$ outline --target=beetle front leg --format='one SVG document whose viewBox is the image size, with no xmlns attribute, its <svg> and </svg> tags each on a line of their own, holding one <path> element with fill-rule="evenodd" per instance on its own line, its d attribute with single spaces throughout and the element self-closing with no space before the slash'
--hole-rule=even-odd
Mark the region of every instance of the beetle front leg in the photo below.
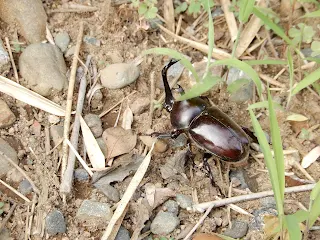
<svg viewBox="0 0 320 240">
<path fill-rule="evenodd" d="M 185 130 L 183 129 L 175 129 L 169 133 L 163 133 L 155 132 L 150 134 L 149 136 L 159 138 L 159 139 L 162 138 L 170 138 L 175 139 L 181 134 L 185 132 Z"/>
</svg>

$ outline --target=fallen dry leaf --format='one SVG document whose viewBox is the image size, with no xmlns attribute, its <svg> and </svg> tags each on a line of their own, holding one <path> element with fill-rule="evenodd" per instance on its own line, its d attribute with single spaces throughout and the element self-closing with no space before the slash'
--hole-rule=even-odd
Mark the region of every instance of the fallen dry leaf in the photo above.
<svg viewBox="0 0 320 240">
<path fill-rule="evenodd" d="M 307 168 L 314 162 L 318 159 L 320 158 L 320 146 L 318 146 L 313 149 L 305 156 L 304 157 L 301 164 L 303 168 Z"/>
<path fill-rule="evenodd" d="M 285 119 L 288 121 L 296 121 L 301 122 L 306 121 L 309 119 L 303 115 L 299 114 L 292 114 Z"/>
<path fill-rule="evenodd" d="M 132 125 L 133 119 L 133 113 L 129 106 L 128 105 L 123 114 L 122 128 L 128 130 L 129 128 L 130 130 Z"/>
<path fill-rule="evenodd" d="M 112 127 L 114 128 L 109 128 L 105 130 L 102 136 L 105 143 L 106 143 L 107 149 L 107 154 L 108 158 L 112 158 L 123 154 L 128 153 L 135 147 L 137 140 L 137 135 L 135 134 L 129 129 L 126 130 L 121 127 Z"/>
<path fill-rule="evenodd" d="M 147 183 L 145 186 L 145 188 L 146 198 L 150 206 L 153 207 L 154 205 L 155 199 L 156 187 L 155 185 L 151 183 Z"/>
<path fill-rule="evenodd" d="M 222 238 L 218 237 L 219 236 L 209 234 L 201 233 L 200 234 L 196 234 L 193 238 L 193 240 L 222 240 Z"/>
</svg>

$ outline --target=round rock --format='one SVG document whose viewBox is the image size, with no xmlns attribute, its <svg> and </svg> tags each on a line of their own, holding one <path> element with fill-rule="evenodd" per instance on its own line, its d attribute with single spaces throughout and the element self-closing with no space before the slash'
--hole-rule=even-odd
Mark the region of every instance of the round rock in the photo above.
<svg viewBox="0 0 320 240">
<path fill-rule="evenodd" d="M 0 16 L 2 20 L 12 26 L 15 24 L 17 24 L 20 33 L 25 37 L 28 42 L 35 43 L 40 42 L 46 39 L 45 35 L 46 29 L 47 16 L 42 4 L 42 0 L 0 0 Z"/>
<path fill-rule="evenodd" d="M 130 240 L 130 235 L 128 230 L 122 226 L 120 226 L 119 230 L 115 238 L 115 240 Z"/>
<path fill-rule="evenodd" d="M 55 235 L 59 233 L 65 233 L 66 231 L 66 225 L 63 214 L 60 211 L 55 209 L 48 214 L 46 218 L 46 230 L 49 235 Z"/>
<path fill-rule="evenodd" d="M 241 221 L 236 220 L 232 222 L 232 226 L 231 230 L 229 227 L 224 233 L 224 235 L 231 237 L 235 239 L 241 238 L 245 236 L 247 234 L 248 228 L 248 223 Z"/>
<path fill-rule="evenodd" d="M 174 214 L 170 212 L 159 212 L 152 222 L 151 225 L 151 232 L 154 234 L 162 235 L 166 235 L 170 233 L 178 226 L 180 221 L 178 217 Z"/>
<path fill-rule="evenodd" d="M 170 212 L 174 214 L 174 215 L 178 215 L 179 207 L 178 203 L 177 202 L 172 200 L 169 200 L 165 202 L 163 206 L 164 207 L 165 207 L 167 212 Z"/>
<path fill-rule="evenodd" d="M 79 169 L 75 169 L 74 174 L 74 178 L 78 181 L 87 181 L 89 178 L 89 176 L 86 170 L 81 168 L 77 168 Z"/>
<path fill-rule="evenodd" d="M 115 63 L 117 64 L 112 64 L 108 66 L 101 71 L 101 82 L 104 87 L 111 89 L 119 89 L 124 87 L 134 82 L 139 76 L 140 72 L 138 67 L 133 64 L 123 63 Z"/>
<path fill-rule="evenodd" d="M 32 192 L 32 187 L 29 181 L 25 179 L 19 183 L 19 188 L 20 192 L 24 195 L 26 195 Z"/>
<path fill-rule="evenodd" d="M 92 132 L 94 136 L 95 137 L 97 138 L 101 136 L 103 132 L 102 126 L 102 122 L 98 115 L 92 114 L 87 114 L 84 118 L 85 121 Z"/>
<path fill-rule="evenodd" d="M 56 35 L 54 39 L 56 44 L 60 49 L 63 53 L 65 53 L 67 49 L 70 42 L 70 38 L 67 32 L 61 32 Z"/>
<path fill-rule="evenodd" d="M 189 196 L 188 196 L 181 194 L 177 194 L 176 199 L 177 202 L 181 208 L 186 209 L 191 208 L 193 203 L 192 198 Z"/>
<path fill-rule="evenodd" d="M 60 91 L 67 86 L 66 71 L 67 71 L 63 56 L 59 48 L 53 45 L 45 43 L 35 43 L 37 44 L 32 44 L 27 47 L 20 56 L 19 63 L 20 72 L 22 76 L 27 82 L 31 89 L 43 96 L 48 96 L 54 90 Z"/>
</svg>

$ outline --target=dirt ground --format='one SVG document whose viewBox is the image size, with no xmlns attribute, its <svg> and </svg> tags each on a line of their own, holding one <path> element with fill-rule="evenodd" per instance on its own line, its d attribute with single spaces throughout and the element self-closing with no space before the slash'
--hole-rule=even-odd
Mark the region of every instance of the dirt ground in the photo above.
<svg viewBox="0 0 320 240">
<path fill-rule="evenodd" d="M 77 221 L 75 215 L 83 199 L 91 199 L 101 202 L 110 202 L 103 193 L 93 187 L 90 182 L 75 182 L 72 196 L 64 204 L 59 193 L 60 181 L 60 173 L 58 163 L 61 156 L 61 146 L 46 156 L 45 144 L 46 138 L 45 129 L 50 127 L 47 113 L 18 101 L 0 92 L 0 98 L 6 102 L 17 118 L 16 122 L 9 128 L 0 129 L 0 134 L 18 153 L 20 165 L 34 181 L 42 193 L 33 212 L 34 230 L 41 228 L 46 213 L 55 208 L 59 208 L 63 212 L 67 225 L 67 234 L 47 237 L 50 239 L 100 239 L 105 228 L 85 225 Z M 193 62 L 201 61 L 204 55 L 198 51 L 178 42 L 171 41 L 164 43 L 159 36 L 163 34 L 164 38 L 171 39 L 158 29 L 144 29 L 137 12 L 129 4 L 113 5 L 108 9 L 108 1 L 78 1 L 82 4 L 92 3 L 99 11 L 91 13 L 48 13 L 48 27 L 52 34 L 63 31 L 68 32 L 71 39 L 71 45 L 75 45 L 80 21 L 85 21 L 85 33 L 101 41 L 100 47 L 82 43 L 79 58 L 84 62 L 89 54 L 99 71 L 109 64 L 117 62 L 130 62 L 140 55 L 142 51 L 154 47 L 167 47 L 179 50 L 184 54 L 191 57 Z M 175 187 L 174 192 L 192 196 L 194 201 L 203 202 L 215 200 L 218 189 L 212 186 L 202 167 L 201 157 L 198 148 L 191 148 L 195 154 L 195 166 L 190 162 L 186 163 L 185 172 L 187 180 L 183 182 L 176 180 L 170 181 L 162 178 L 159 168 L 176 153 L 184 150 L 185 146 L 180 148 L 170 148 L 163 153 L 154 153 L 148 170 L 137 194 L 142 194 L 145 183 L 152 183 L 162 187 Z M 291 113 L 299 113 L 309 118 L 303 127 L 307 129 L 320 123 L 320 100 L 306 89 L 292 98 L 289 111 L 277 111 L 277 116 L 280 126 L 284 149 L 298 149 L 300 159 L 313 148 L 320 144 L 320 138 L 316 137 L 311 140 L 305 140 L 298 137 L 302 127 L 285 119 Z M 102 89 L 103 97 L 97 109 L 89 109 L 87 102 L 85 103 L 84 112 L 97 114 L 111 107 L 126 96 L 135 91 L 122 106 L 122 112 L 128 103 L 138 98 L 150 96 L 150 73 L 154 72 L 158 83 L 161 79 L 161 70 L 168 57 L 149 55 L 140 64 L 140 76 L 136 82 L 122 89 L 112 90 Z M 251 101 L 240 104 L 231 101 L 225 85 L 221 84 L 205 96 L 240 125 L 252 129 L 247 107 Z M 23 201 L 0 184 L 1 198 L 4 202 L 12 201 L 18 204 L 6 225 L 10 232 L 12 239 L 24 239 L 25 225 L 26 219 L 30 219 L 31 206 L 27 207 Z M 250 156 L 248 162 L 244 169 L 248 176 L 256 182 L 256 192 L 270 190 L 271 184 L 262 159 L 262 165 Z M 228 227 L 227 207 L 221 207 L 213 210 L 196 232 L 221 232 Z M 228 174 L 230 170 L 227 164 L 213 160 L 211 164 L 217 185 L 227 192 L 230 182 Z M 308 207 L 309 194 L 304 193 L 286 194 L 286 212 L 291 213 L 299 209 L 299 202 Z M 164 131 L 171 129 L 169 115 L 166 111 L 157 109 L 154 113 L 152 129 L 156 131 Z M 180 209 L 180 226 L 170 236 L 175 237 L 185 227 L 195 224 L 203 214 L 191 212 Z M 221 20 L 215 24 L 215 35 L 220 38 L 216 43 L 218 47 L 230 50 L 229 42 L 230 38 L 225 21 Z M 133 118 L 133 132 L 144 133 L 148 130 L 149 112 L 145 111 Z M 102 118 L 104 129 L 113 126 L 120 110 L 118 106 Z M 256 200 L 236 204 L 250 213 L 261 207 L 261 202 Z M 256 69 L 259 73 L 274 76 L 281 70 L 282 66 L 262 67 Z M 320 164 L 316 161 L 306 170 L 317 182 L 320 178 Z M 263 108 L 255 113 L 260 115 L 259 120 L 264 130 L 269 133 L 268 116 Z M 282 104 L 286 102 L 287 92 L 283 89 L 271 92 L 276 102 Z M 121 224 L 133 233 L 133 214 L 129 211 Z M 0 26 L 2 35 L 11 38 L 16 30 L 1 22 Z M 65 107 L 67 92 L 63 92 L 58 95 L 49 97 L 53 101 Z M 121 182 L 114 184 L 122 195 L 125 191 L 132 177 L 132 175 Z M 250 222 L 251 217 L 231 210 L 231 218 Z M 62 3 L 59 1 L 44 1 L 45 11 L 57 8 Z M 185 88 L 191 87 L 188 74 L 184 73 L 179 82 Z M 288 87 L 289 83 L 287 71 L 277 80 Z M 186 16 L 182 25 L 185 28 L 194 22 L 194 18 Z M 35 133 L 33 127 L 34 119 L 41 124 L 40 134 Z M 144 144 L 139 140 L 133 152 L 138 153 L 144 149 Z M 291 168 L 286 172 L 294 172 L 296 176 L 305 179 L 304 175 L 297 169 Z M 310 233 L 310 239 L 319 239 L 320 234 L 317 230 Z M 208 33 L 204 27 L 196 36 L 199 40 Z M 163 93 L 163 89 L 156 87 L 156 100 Z M 69 69 L 71 68 L 72 56 L 64 59 Z M 217 227 L 214 218 L 220 218 L 225 223 Z M 252 58 L 260 55 L 259 48 L 250 54 Z M 315 136 L 320 136 L 320 127 L 312 132 Z M 233 196 L 241 195 L 240 190 L 231 192 Z M 276 48 L 283 55 L 282 45 Z M 16 189 L 19 183 L 9 182 Z M 79 153 L 82 153 L 83 145 L 81 140 Z M 218 169 L 221 164 L 222 182 Z M 42 239 L 35 234 L 31 239 Z M 258 153 L 251 149 L 253 156 Z M 28 194 L 27 198 L 32 199 L 32 194 Z M 315 26 L 320 23 L 317 18 Z M 78 92 L 78 84 L 74 91 Z M 14 54 L 16 60 L 19 54 Z M 120 112 L 120 122 L 123 117 Z M 154 215 L 159 210 L 155 208 Z M 266 46 L 266 51 L 271 50 Z"/>
</svg>

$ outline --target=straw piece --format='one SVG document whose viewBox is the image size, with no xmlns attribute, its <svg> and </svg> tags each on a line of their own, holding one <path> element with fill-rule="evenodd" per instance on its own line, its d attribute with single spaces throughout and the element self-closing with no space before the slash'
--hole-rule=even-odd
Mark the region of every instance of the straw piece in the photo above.
<svg viewBox="0 0 320 240">
<path fill-rule="evenodd" d="M 13 192 L 18 196 L 24 200 L 28 203 L 32 202 L 26 197 L 19 192 L 15 189 L 0 179 L 0 183 L 1 183 L 6 187 Z"/>
<path fill-rule="evenodd" d="M 231 3 L 230 0 L 220 0 L 224 14 L 228 27 L 232 42 L 234 42 L 235 41 L 237 37 L 238 31 L 237 23 L 234 14 L 230 10 Z"/>
</svg>

